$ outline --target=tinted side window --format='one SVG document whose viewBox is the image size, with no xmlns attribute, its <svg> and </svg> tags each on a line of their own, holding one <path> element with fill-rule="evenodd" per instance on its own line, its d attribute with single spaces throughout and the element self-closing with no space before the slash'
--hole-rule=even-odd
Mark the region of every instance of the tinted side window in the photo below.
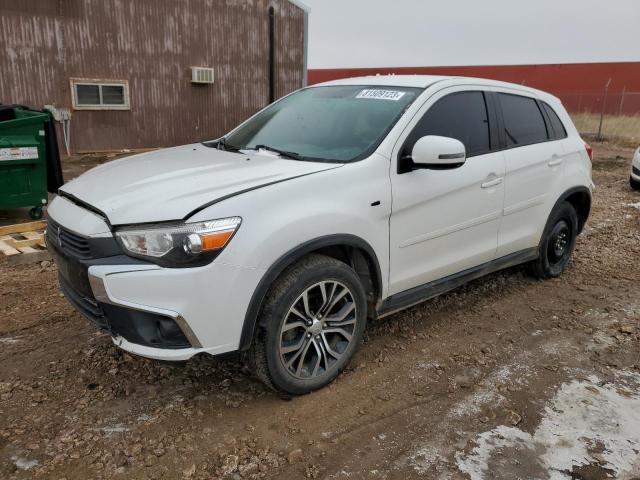
<svg viewBox="0 0 640 480">
<path fill-rule="evenodd" d="M 405 142 L 402 155 L 410 155 L 416 141 L 425 135 L 435 135 L 454 138 L 459 140 L 465 145 L 467 156 L 479 155 L 490 151 L 490 137 L 487 108 L 483 92 L 477 91 L 454 93 L 442 98 L 432 105 L 418 123 Z"/>
<path fill-rule="evenodd" d="M 547 104 L 543 102 L 542 104 L 548 117 L 550 121 L 553 132 L 553 139 L 562 139 L 567 137 L 567 133 L 565 128 L 562 122 L 552 107 Z"/>
<path fill-rule="evenodd" d="M 503 115 L 506 139 L 508 147 L 518 146 L 532 144 L 547 141 L 549 137 L 544 119 L 536 101 L 532 98 L 509 94 L 504 94 L 500 93 L 499 97 Z"/>
</svg>

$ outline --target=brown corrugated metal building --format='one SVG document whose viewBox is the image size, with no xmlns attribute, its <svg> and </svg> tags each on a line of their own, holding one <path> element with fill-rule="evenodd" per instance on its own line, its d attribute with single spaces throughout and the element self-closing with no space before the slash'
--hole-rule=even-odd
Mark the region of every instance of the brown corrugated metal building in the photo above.
<svg viewBox="0 0 640 480">
<path fill-rule="evenodd" d="M 0 0 L 0 103 L 14 103 L 35 106 L 54 105 L 64 119 L 66 108 L 70 111 L 70 148 L 75 152 L 176 145 L 218 137 L 274 99 L 306 84 L 307 9 L 294 0 Z"/>
</svg>

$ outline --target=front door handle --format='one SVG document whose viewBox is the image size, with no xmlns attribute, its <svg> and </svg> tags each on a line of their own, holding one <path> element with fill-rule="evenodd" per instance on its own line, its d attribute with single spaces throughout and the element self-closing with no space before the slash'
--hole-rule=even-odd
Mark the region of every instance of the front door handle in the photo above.
<svg viewBox="0 0 640 480">
<path fill-rule="evenodd" d="M 503 182 L 503 177 L 499 177 L 491 180 L 489 180 L 481 184 L 481 188 L 485 189 L 488 188 L 499 185 Z"/>
<path fill-rule="evenodd" d="M 563 157 L 553 156 L 551 160 L 547 163 L 549 167 L 552 167 L 560 165 L 563 161 Z"/>
</svg>

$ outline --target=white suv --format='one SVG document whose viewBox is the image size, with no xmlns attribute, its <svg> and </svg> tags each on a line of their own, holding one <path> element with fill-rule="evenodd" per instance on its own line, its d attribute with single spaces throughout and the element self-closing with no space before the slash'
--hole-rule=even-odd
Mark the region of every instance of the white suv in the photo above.
<svg viewBox="0 0 640 480">
<path fill-rule="evenodd" d="M 368 320 L 392 314 L 493 271 L 527 262 L 537 278 L 556 277 L 564 270 L 591 208 L 591 148 L 583 142 L 558 99 L 541 91 L 491 80 L 428 76 L 375 76 L 330 82 L 296 91 L 264 109 L 219 140 L 128 157 L 97 167 L 62 187 L 49 209 L 48 243 L 59 267 L 61 288 L 73 306 L 111 335 L 116 345 L 130 352 L 155 359 L 184 360 L 200 353 L 244 352 L 258 375 L 269 386 L 294 394 L 309 392 L 332 382 L 355 353 Z"/>
<path fill-rule="evenodd" d="M 630 185 L 632 189 L 636 190 L 640 190 L 640 147 L 638 147 L 634 154 L 632 161 L 632 170 L 630 176 Z"/>
</svg>

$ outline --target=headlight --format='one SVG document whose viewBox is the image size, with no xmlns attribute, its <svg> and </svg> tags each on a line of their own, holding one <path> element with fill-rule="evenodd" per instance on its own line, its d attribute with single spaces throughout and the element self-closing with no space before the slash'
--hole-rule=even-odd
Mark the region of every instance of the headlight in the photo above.
<svg viewBox="0 0 640 480">
<path fill-rule="evenodd" d="M 135 228 L 126 228 L 116 231 L 116 237 L 124 249 L 132 256 L 142 258 L 166 267 L 195 266 L 205 265 L 211 261 L 221 252 L 231 239 L 241 224 L 241 217 L 232 217 L 216 220 L 194 223 L 169 224 Z"/>
</svg>

